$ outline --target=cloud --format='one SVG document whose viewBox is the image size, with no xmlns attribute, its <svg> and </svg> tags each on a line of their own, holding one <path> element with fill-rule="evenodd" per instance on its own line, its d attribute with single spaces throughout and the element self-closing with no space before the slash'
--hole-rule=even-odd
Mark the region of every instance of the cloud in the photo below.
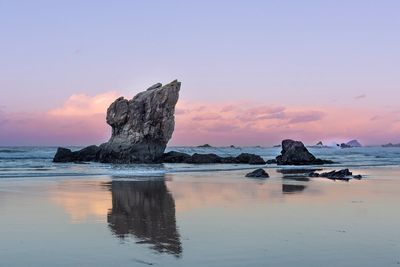
<svg viewBox="0 0 400 267">
<path fill-rule="evenodd" d="M 193 120 L 202 121 L 213 120 L 217 120 L 221 118 L 222 117 L 218 114 L 214 113 L 207 113 L 203 114 L 196 116 L 193 117 Z"/>
<path fill-rule="evenodd" d="M 355 100 L 358 100 L 366 98 L 368 96 L 365 94 L 361 94 L 359 95 L 354 97 Z"/>
<path fill-rule="evenodd" d="M 323 112 L 319 111 L 308 111 L 304 112 L 294 113 L 288 121 L 288 123 L 297 124 L 297 123 L 301 123 L 312 122 L 321 120 L 324 116 L 325 115 Z"/>
<path fill-rule="evenodd" d="M 180 100 L 176 108 L 176 119 L 174 135 L 169 145 L 192 145 L 206 143 L 218 145 L 262 145 L 279 143 L 284 138 L 298 139 L 311 143 L 321 140 L 358 139 L 365 143 L 399 142 L 400 124 L 400 113 L 387 112 L 383 113 L 378 110 L 332 106 L 316 107 L 288 106 L 238 102 L 224 103 L 209 103 L 189 102 Z M 105 112 L 110 103 L 119 95 L 115 92 L 107 92 L 93 96 L 82 94 L 75 94 L 68 98 L 60 107 L 41 113 L 9 113 L 0 110 L 0 145 L 81 145 L 98 144 L 105 141 L 109 138 L 111 130 L 105 121 Z"/>
<path fill-rule="evenodd" d="M 0 112 L 0 124 L 1 128 L 0 135 L 0 145 L 83 145 L 103 142 L 107 139 L 110 132 L 109 127 L 105 122 L 105 112 L 108 107 L 118 96 L 116 92 L 107 92 L 93 96 L 89 96 L 84 94 L 74 94 L 65 101 L 61 107 L 50 110 L 46 112 L 26 113 L 21 112 L 17 113 Z"/>
<path fill-rule="evenodd" d="M 119 96 L 115 91 L 111 91 L 93 96 L 89 96 L 85 94 L 75 94 L 69 97 L 65 102 L 62 107 L 54 109 L 49 111 L 48 114 L 55 116 L 88 116 L 96 114 L 104 114 L 109 105 Z"/>
</svg>

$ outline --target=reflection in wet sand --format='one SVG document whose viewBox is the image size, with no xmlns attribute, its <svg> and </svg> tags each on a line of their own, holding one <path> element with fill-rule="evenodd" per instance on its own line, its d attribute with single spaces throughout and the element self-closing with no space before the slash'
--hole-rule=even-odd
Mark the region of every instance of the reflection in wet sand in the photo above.
<svg viewBox="0 0 400 267">
<path fill-rule="evenodd" d="M 170 253 L 180 258 L 182 251 L 182 246 L 176 224 L 175 209 L 175 205 L 173 197 L 167 189 L 164 181 L 112 181 L 109 186 L 112 196 L 112 208 L 109 212 L 107 219 L 110 228 L 115 235 L 122 239 L 130 235 L 140 239 L 140 243 L 152 244 L 151 248 L 161 253 Z"/>
<path fill-rule="evenodd" d="M 285 194 L 290 194 L 302 192 L 306 187 L 305 185 L 301 185 L 287 184 L 282 184 L 282 192 Z"/>
<path fill-rule="evenodd" d="M 306 182 L 310 181 L 310 178 L 304 176 L 294 175 L 285 175 L 281 178 L 288 180 L 301 181 Z"/>
</svg>

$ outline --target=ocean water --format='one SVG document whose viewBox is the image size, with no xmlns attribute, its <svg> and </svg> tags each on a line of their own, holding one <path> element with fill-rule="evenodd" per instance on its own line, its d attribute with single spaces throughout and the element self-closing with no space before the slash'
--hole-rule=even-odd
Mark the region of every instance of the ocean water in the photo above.
<svg viewBox="0 0 400 267">
<path fill-rule="evenodd" d="M 52 159 L 56 151 L 56 147 L 0 147 L 0 178 L 25 178 L 44 177 L 75 176 L 108 175 L 124 177 L 125 176 L 162 176 L 168 173 L 228 170 L 247 169 L 252 169 L 254 166 L 240 164 L 203 164 L 199 165 L 187 164 L 142 164 L 120 165 L 93 163 L 82 164 L 60 163 L 53 163 Z M 362 168 L 385 166 L 400 166 L 400 148 L 367 147 L 342 149 L 336 148 L 309 148 L 310 152 L 320 158 L 333 160 L 338 163 L 328 166 L 334 168 L 344 167 L 353 168 Z M 236 156 L 244 152 L 257 154 L 261 156 L 266 160 L 275 158 L 280 152 L 281 148 L 261 147 L 240 147 L 236 148 L 224 147 L 201 148 L 195 147 L 168 147 L 167 151 L 173 150 L 190 154 L 197 153 L 214 153 L 221 156 Z M 265 166 L 267 168 L 276 168 L 275 164 Z M 80 147 L 69 147 L 77 151 Z"/>
<path fill-rule="evenodd" d="M 302 173 L 303 167 L 267 165 L 266 169 L 271 177 L 267 179 L 246 178 L 245 174 L 256 166 L 211 164 L 198 165 L 182 164 L 132 165 L 52 163 L 56 148 L 31 147 L 0 148 L 0 266 L 14 267 L 73 266 L 230 266 L 350 266 L 400 266 L 400 216 L 397 211 L 400 200 L 400 149 L 373 147 L 342 149 L 331 148 L 309 149 L 318 157 L 334 160 L 337 164 L 321 167 L 326 170 L 348 167 L 356 174 L 363 174 L 362 180 L 337 181 L 321 178 L 307 178 Z M 234 156 L 246 152 L 262 155 L 266 159 L 274 158 L 280 152 L 280 148 L 205 148 L 177 147 L 168 149 L 191 153 L 214 153 L 224 156 Z"/>
</svg>

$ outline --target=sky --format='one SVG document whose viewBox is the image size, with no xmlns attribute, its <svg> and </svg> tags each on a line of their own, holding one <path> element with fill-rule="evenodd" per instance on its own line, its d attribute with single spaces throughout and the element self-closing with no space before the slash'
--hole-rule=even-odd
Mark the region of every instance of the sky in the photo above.
<svg viewBox="0 0 400 267">
<path fill-rule="evenodd" d="M 273 145 L 288 137 L 312 144 L 321 140 L 326 143 L 358 139 L 361 143 L 369 145 L 400 141 L 400 108 L 398 101 L 400 94 L 400 26 L 400 1 L 232 1 L 38 1 L 0 0 L 0 145 L 84 145 L 106 141 L 110 135 L 110 128 L 105 122 L 105 112 L 109 104 L 120 95 L 128 98 L 158 82 L 167 83 L 177 78 L 183 84 L 176 112 L 176 127 L 170 145 L 197 145 L 207 143 L 214 145 Z"/>
</svg>

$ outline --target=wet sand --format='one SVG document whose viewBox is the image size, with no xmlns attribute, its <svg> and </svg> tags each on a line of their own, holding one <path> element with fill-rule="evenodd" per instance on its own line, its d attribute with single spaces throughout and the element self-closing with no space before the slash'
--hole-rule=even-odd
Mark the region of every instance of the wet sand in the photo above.
<svg viewBox="0 0 400 267">
<path fill-rule="evenodd" d="M 363 179 L 346 182 L 317 178 L 307 178 L 291 172 L 279 172 L 275 169 L 268 169 L 271 178 L 264 180 L 245 178 L 245 171 L 183 173 L 167 174 L 164 179 L 156 178 L 147 181 L 134 178 L 115 178 L 107 176 L 81 177 L 64 177 L 0 179 L 0 252 L 1 266 L 145 266 L 149 265 L 168 266 L 385 266 L 400 266 L 400 216 L 397 210 L 400 202 L 400 167 L 375 168 L 353 169 L 354 173 L 365 175 Z"/>
</svg>

